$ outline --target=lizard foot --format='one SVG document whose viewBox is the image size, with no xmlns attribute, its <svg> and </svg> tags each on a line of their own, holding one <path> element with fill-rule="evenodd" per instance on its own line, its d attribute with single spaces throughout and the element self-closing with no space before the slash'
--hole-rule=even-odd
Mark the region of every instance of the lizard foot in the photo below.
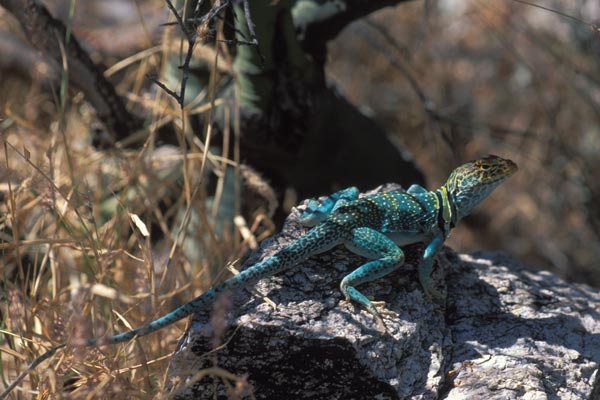
<svg viewBox="0 0 600 400">
<path fill-rule="evenodd" d="M 397 318 L 399 316 L 396 312 L 389 310 L 385 307 L 385 301 L 371 301 L 371 303 L 377 310 L 379 314 Z"/>
<path fill-rule="evenodd" d="M 430 300 L 444 300 L 445 296 L 439 291 L 431 285 L 427 285 L 429 286 L 424 286 L 424 291 L 427 296 Z"/>
<path fill-rule="evenodd" d="M 385 308 L 385 301 L 372 301 L 371 303 L 375 308 L 377 312 L 375 316 L 378 322 L 379 329 L 382 333 L 391 335 L 391 333 L 384 321 L 383 317 L 385 316 L 391 319 L 398 319 L 399 315 L 395 312 Z"/>
<path fill-rule="evenodd" d="M 380 332 L 384 334 L 386 333 L 390 333 L 383 319 L 382 315 L 390 315 L 395 313 L 385 309 L 378 309 L 378 307 L 382 307 L 386 303 L 382 301 L 380 302 L 370 302 L 374 306 L 371 308 L 367 308 L 367 312 L 372 315 L 377 320 L 377 324 Z M 345 299 L 339 303 L 343 306 L 354 307 L 353 301 L 349 299 Z"/>
<path fill-rule="evenodd" d="M 371 301 L 371 305 L 373 306 L 373 310 L 368 310 L 377 320 L 380 332 L 392 335 L 386 324 L 384 320 L 384 316 L 388 317 L 391 319 L 398 319 L 399 315 L 395 312 L 385 308 L 385 301 Z"/>
</svg>

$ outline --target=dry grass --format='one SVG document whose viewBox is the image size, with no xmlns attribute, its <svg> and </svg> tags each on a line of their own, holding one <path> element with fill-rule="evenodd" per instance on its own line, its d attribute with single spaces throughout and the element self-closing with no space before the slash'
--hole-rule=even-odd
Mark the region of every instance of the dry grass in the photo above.
<svg viewBox="0 0 600 400">
<path fill-rule="evenodd" d="M 3 351 L 4 379 L 50 346 L 61 342 L 74 343 L 82 339 L 129 330 L 167 312 L 210 287 L 217 273 L 209 260 L 234 258 L 240 248 L 233 238 L 223 239 L 218 247 L 205 243 L 205 251 L 211 250 L 212 255 L 190 263 L 173 242 L 182 226 L 171 217 L 187 207 L 204 208 L 202 196 L 169 201 L 177 187 L 173 183 L 172 174 L 161 176 L 158 166 L 168 161 L 169 167 L 180 171 L 184 164 L 178 154 L 167 154 L 172 160 L 164 160 L 150 152 L 107 154 L 96 152 L 83 142 L 73 111 L 56 117 L 57 122 L 65 118 L 68 126 L 39 136 L 16 123 L 5 130 L 1 163 L 3 172 L 9 176 L 2 188 L 3 201 L 0 205 L 2 240 L 1 248 L 4 278 L 3 294 L 8 306 L 3 311 L 5 325 Z M 73 376 L 72 398 L 106 396 L 146 397 L 163 390 L 168 369 L 168 349 L 173 349 L 185 326 L 185 321 L 147 338 L 127 345 L 84 350 L 71 347 L 31 375 L 31 381 L 18 389 L 28 398 L 27 386 L 55 393 L 59 375 Z M 200 154 L 192 152 L 187 163 L 190 174 L 181 174 L 188 188 L 196 187 L 192 171 L 200 169 Z M 151 241 L 139 227 L 152 225 L 154 229 Z"/>
<path fill-rule="evenodd" d="M 198 139 L 179 149 L 154 149 L 150 142 L 139 151 L 96 151 L 90 144 L 91 112 L 80 96 L 56 99 L 16 77 L 3 81 L 13 95 L 2 98 L 4 119 L 0 126 L 3 146 L 0 157 L 0 256 L 3 276 L 1 309 L 3 324 L 0 349 L 2 385 L 7 385 L 29 362 L 53 345 L 67 343 L 66 348 L 32 372 L 13 393 L 18 398 L 44 397 L 61 393 L 71 398 L 144 398 L 168 396 L 166 389 L 170 355 L 187 326 L 185 320 L 149 336 L 124 345 L 85 348 L 77 347 L 84 339 L 124 332 L 161 316 L 198 295 L 228 274 L 223 267 L 241 256 L 249 247 L 238 234 L 215 237 L 215 217 L 220 198 L 207 210 L 204 170 L 217 177 L 217 187 L 221 187 L 225 165 L 240 165 L 219 155 L 205 155 Z M 136 56 L 121 74 L 120 90 L 156 123 L 174 122 L 182 139 L 193 135 L 186 120 L 191 113 L 210 112 L 208 107 L 181 112 L 173 101 L 161 95 L 141 95 L 147 85 L 145 73 L 159 74 L 161 54 L 155 51 Z M 184 250 L 184 242 L 203 256 L 193 258 Z M 236 382 L 236 378 L 218 370 L 209 372 Z M 201 221 L 191 225 L 189 215 L 195 215 Z M 173 51 L 165 46 L 165 55 Z"/>
<path fill-rule="evenodd" d="M 3 236 L 0 244 L 3 266 L 3 315 L 4 323 L 2 351 L 4 384 L 34 358 L 51 346 L 61 343 L 76 344 L 86 339 L 127 331 L 163 315 L 209 288 L 223 273 L 221 266 L 238 258 L 247 248 L 238 238 L 225 236 L 217 240 L 208 233 L 215 231 L 210 210 L 206 210 L 204 191 L 193 194 L 201 181 L 196 172 L 201 169 L 202 153 L 191 151 L 185 163 L 178 151 L 151 151 L 106 153 L 94 151 L 83 139 L 78 126 L 84 126 L 76 107 L 56 117 L 56 131 L 34 136 L 29 128 L 14 122 L 4 132 L 4 146 L 1 158 L 2 171 L 9 177 L 2 189 L 0 230 Z M 109 397 L 148 398 L 165 392 L 169 356 L 185 329 L 186 320 L 126 345 L 87 349 L 70 346 L 32 373 L 27 381 L 16 390 L 19 395 L 28 398 L 35 393 L 56 393 L 66 390 L 71 398 Z M 191 208 L 201 215 L 203 231 L 189 230 L 181 222 L 181 211 Z M 202 257 L 191 259 L 183 253 L 184 240 L 201 248 Z M 66 377 L 71 377 L 71 386 L 63 389 L 60 383 Z M 188 196 L 175 195 L 188 187 Z M 66 120 L 66 128 L 60 128 L 60 120 Z"/>
</svg>

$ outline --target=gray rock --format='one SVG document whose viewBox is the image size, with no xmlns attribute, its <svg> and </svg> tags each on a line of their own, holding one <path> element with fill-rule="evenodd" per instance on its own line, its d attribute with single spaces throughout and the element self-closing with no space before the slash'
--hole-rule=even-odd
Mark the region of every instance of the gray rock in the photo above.
<svg viewBox="0 0 600 400">
<path fill-rule="evenodd" d="M 446 304 L 434 303 L 424 295 L 412 265 L 379 281 L 361 286 L 361 290 L 373 299 L 386 302 L 385 308 L 395 314 L 385 317 L 388 332 L 382 333 L 373 317 L 358 306 L 345 303 L 339 289 L 341 278 L 365 261 L 342 248 L 314 257 L 285 273 L 259 283 L 256 288 L 277 304 L 276 309 L 248 291 L 233 294 L 217 304 L 212 312 L 194 316 L 190 329 L 181 341 L 170 366 L 170 380 L 176 399 L 246 398 L 249 393 L 260 399 L 599 399 L 600 325 L 600 294 L 584 285 L 569 284 L 547 272 L 531 270 L 501 253 L 477 253 L 473 255 L 458 255 L 448 248 L 439 256 L 434 275 L 438 289 L 447 294 Z M 305 232 L 296 222 L 297 214 L 291 214 L 281 235 L 264 241 L 260 251 L 251 255 L 245 266 L 272 254 Z M 422 248 L 414 247 L 409 252 L 418 252 Z"/>
</svg>

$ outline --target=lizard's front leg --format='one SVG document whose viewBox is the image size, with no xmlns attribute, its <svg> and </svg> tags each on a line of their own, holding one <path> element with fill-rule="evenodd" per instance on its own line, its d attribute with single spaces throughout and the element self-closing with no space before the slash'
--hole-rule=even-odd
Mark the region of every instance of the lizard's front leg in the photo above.
<svg viewBox="0 0 600 400">
<path fill-rule="evenodd" d="M 388 274 L 402 266 L 404 262 L 404 255 L 402 251 L 393 241 L 383 234 L 373 229 L 365 227 L 353 229 L 351 238 L 344 243 L 348 249 L 357 254 L 373 260 L 363 265 L 345 277 L 341 283 L 341 290 L 347 300 L 353 300 L 359 303 L 370 313 L 375 316 L 380 324 L 385 328 L 385 325 L 381 316 L 371 301 L 358 290 L 354 286 L 380 278 Z"/>
<path fill-rule="evenodd" d="M 435 258 L 443 246 L 444 241 L 444 237 L 440 234 L 433 239 L 426 247 L 424 253 L 423 258 L 419 264 L 418 269 L 418 276 L 425 293 L 431 298 L 443 299 L 445 297 L 433 286 L 433 282 L 431 278 L 431 274 Z"/>
<path fill-rule="evenodd" d="M 315 226 L 326 219 L 329 214 L 341 206 L 351 201 L 358 199 L 359 191 L 357 187 L 351 187 L 338 191 L 332 194 L 320 203 L 314 199 L 310 199 L 306 208 L 299 218 L 301 224 L 307 227 L 311 227 Z"/>
</svg>

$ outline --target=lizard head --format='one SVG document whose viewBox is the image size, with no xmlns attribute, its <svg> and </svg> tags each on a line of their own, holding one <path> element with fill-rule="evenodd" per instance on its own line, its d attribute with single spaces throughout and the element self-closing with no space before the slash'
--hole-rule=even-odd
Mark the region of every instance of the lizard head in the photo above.
<svg viewBox="0 0 600 400">
<path fill-rule="evenodd" d="M 513 161 L 493 155 L 469 162 L 460 166 L 453 171 L 444 185 L 453 201 L 458 220 L 470 213 L 473 208 L 482 201 L 500 184 L 516 172 L 518 168 Z"/>
</svg>

